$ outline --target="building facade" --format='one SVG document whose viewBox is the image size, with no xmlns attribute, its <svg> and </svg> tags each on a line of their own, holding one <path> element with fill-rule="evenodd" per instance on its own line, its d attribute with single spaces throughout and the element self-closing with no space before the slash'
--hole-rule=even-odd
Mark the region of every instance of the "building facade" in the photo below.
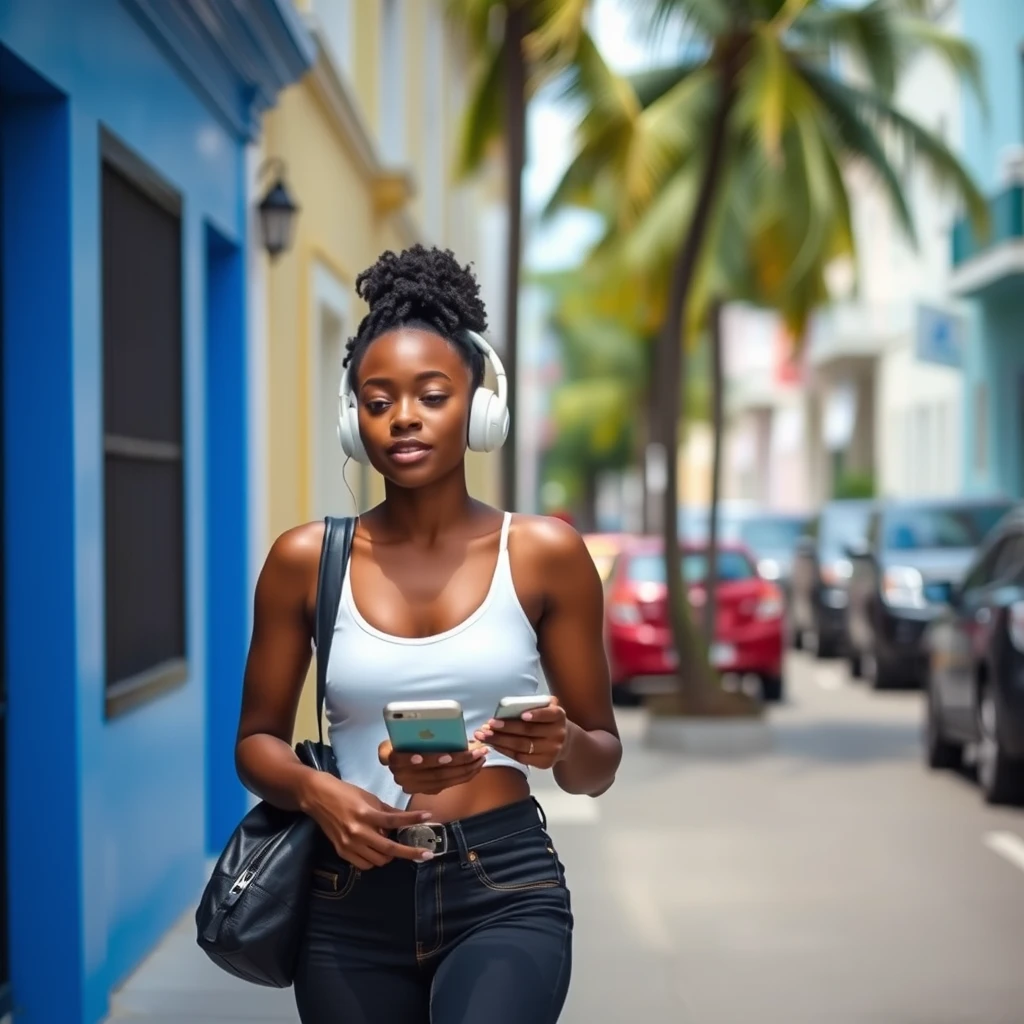
<svg viewBox="0 0 1024 1024">
<path fill-rule="evenodd" d="M 253 518 L 261 522 L 250 553 L 256 572 L 274 538 L 290 527 L 328 514 L 343 515 L 372 506 L 383 497 L 383 481 L 373 469 L 344 461 L 337 438 L 337 397 L 345 346 L 366 310 L 354 291 L 355 276 L 388 249 L 398 250 L 419 241 L 451 247 L 462 263 L 475 263 L 497 348 L 502 274 L 494 255 L 501 252 L 501 187 L 493 176 L 457 185 L 451 175 L 458 125 L 466 102 L 468 57 L 445 14 L 443 0 L 304 0 L 299 11 L 316 44 L 315 65 L 308 76 L 287 91 L 265 121 L 262 157 L 284 166 L 289 190 L 301 208 L 291 249 L 271 263 L 255 252 L 252 265 L 254 346 L 264 352 L 265 373 L 254 383 L 253 466 L 266 466 L 253 494 Z M 468 453 L 470 491 L 482 500 L 495 500 L 500 466 L 497 456 Z M 313 686 L 306 686 L 296 728 L 297 735 L 308 736 L 315 727 Z"/>
<path fill-rule="evenodd" d="M 1022 44 L 1024 40 L 1024 8 L 1013 0 L 973 0 L 962 5 L 962 31 L 978 50 L 984 69 L 988 111 L 984 113 L 976 102 L 965 103 L 963 110 L 964 159 L 988 196 L 992 230 L 987 238 L 976 238 L 964 219 L 952 231 L 953 292 L 963 299 L 967 310 L 963 392 L 964 420 L 962 463 L 965 486 L 970 493 L 1024 497 L 1024 85 L 1022 81 Z"/>
<path fill-rule="evenodd" d="M 261 114 L 313 59 L 309 38 L 291 8 L 278 0 L 251 0 L 244 24 L 237 5 L 219 0 L 6 0 L 0 6 L 0 322 L 2 330 L 3 579 L 2 826 L 0 953 L 1 1012 L 48 1024 L 94 1024 L 106 1015 L 109 995 L 199 894 L 208 854 L 244 810 L 245 796 L 218 731 L 222 707 L 236 707 L 249 624 L 246 256 L 250 216 L 244 168 Z"/>
</svg>

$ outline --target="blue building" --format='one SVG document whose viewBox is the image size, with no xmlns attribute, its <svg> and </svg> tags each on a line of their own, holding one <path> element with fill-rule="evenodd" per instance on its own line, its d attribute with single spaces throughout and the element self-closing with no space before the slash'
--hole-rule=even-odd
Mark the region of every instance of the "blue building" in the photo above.
<svg viewBox="0 0 1024 1024">
<path fill-rule="evenodd" d="M 971 0 L 959 4 L 962 33 L 977 49 L 982 60 L 989 108 L 987 117 L 969 97 L 964 106 L 963 158 L 990 198 L 992 230 L 988 238 L 976 239 L 965 221 L 956 225 L 953 235 L 953 292 L 970 300 L 964 364 L 965 457 L 964 478 L 967 490 L 973 493 L 999 493 L 1024 498 L 1024 59 L 1024 5 L 1018 0 Z"/>
<path fill-rule="evenodd" d="M 235 779 L 230 750 L 248 630 L 246 339 L 247 153 L 263 110 L 311 64 L 311 43 L 287 0 L 4 0 L 0 4 L 0 325 L 2 337 L 3 645 L 0 961 L 4 1013 L 35 1024 L 92 1024 L 106 1016 L 109 995 L 199 893 L 206 860 L 245 810 L 246 796 Z"/>
</svg>

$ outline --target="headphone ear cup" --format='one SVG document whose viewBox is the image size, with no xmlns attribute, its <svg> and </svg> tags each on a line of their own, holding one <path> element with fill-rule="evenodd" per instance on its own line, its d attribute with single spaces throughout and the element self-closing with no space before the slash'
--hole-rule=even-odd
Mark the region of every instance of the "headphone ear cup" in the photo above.
<svg viewBox="0 0 1024 1024">
<path fill-rule="evenodd" d="M 341 447 L 345 455 L 360 463 L 369 464 L 369 460 L 359 432 L 358 415 L 358 410 L 350 404 L 345 403 L 339 411 L 338 426 L 338 436 Z"/>
<path fill-rule="evenodd" d="M 468 445 L 471 450 L 482 452 L 490 452 L 500 448 L 506 438 L 509 426 L 509 414 L 493 391 L 484 387 L 478 387 L 474 394 L 472 402 L 469 426 Z"/>
</svg>

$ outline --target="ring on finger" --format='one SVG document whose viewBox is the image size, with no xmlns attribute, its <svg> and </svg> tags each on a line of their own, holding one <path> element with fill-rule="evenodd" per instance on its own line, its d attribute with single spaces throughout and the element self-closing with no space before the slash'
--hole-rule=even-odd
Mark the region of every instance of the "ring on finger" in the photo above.
<svg viewBox="0 0 1024 1024">
<path fill-rule="evenodd" d="M 528 755 L 532 755 L 534 752 L 534 741 L 532 740 L 531 739 L 529 748 Z"/>
</svg>

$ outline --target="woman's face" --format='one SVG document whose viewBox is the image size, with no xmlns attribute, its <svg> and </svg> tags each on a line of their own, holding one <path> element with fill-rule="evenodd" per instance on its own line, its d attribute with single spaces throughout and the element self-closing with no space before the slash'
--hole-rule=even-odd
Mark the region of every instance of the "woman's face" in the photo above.
<svg viewBox="0 0 1024 1024">
<path fill-rule="evenodd" d="M 369 345 L 359 367 L 356 394 L 361 437 L 372 464 L 388 480 L 404 487 L 421 487 L 453 471 L 464 460 L 471 395 L 471 373 L 452 344 L 435 333 L 418 329 L 402 328 L 381 335 Z"/>
</svg>

